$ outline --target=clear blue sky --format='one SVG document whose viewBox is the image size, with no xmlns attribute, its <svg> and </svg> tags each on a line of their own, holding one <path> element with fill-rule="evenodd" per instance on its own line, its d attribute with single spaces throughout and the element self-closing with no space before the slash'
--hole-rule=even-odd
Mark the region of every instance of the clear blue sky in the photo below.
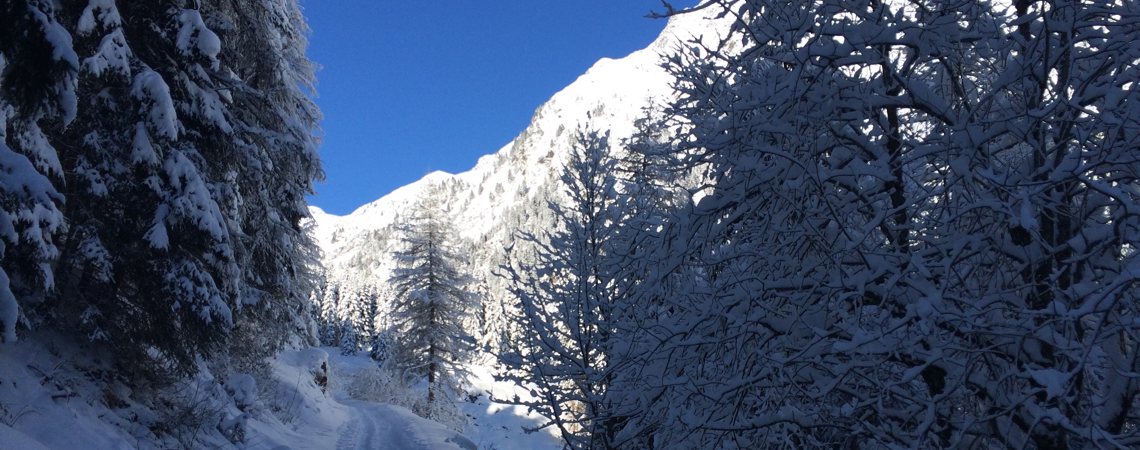
<svg viewBox="0 0 1140 450">
<path fill-rule="evenodd" d="M 497 151 L 525 127 L 535 109 L 603 57 L 621 57 L 650 43 L 665 25 L 665 20 L 644 18 L 650 10 L 661 10 L 659 0 L 498 0 L 486 1 L 452 0 L 401 1 L 385 0 L 301 0 L 311 28 L 309 56 L 323 67 L 318 73 L 317 102 L 324 113 L 322 155 L 326 178 L 309 202 L 333 214 L 345 214 L 437 169 L 453 173 L 469 170 L 480 156 Z M 676 1 L 677 7 L 696 2 Z"/>
</svg>

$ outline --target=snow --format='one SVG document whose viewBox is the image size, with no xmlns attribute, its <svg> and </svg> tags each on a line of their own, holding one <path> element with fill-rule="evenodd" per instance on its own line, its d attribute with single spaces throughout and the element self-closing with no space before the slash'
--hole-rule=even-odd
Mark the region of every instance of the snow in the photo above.
<svg viewBox="0 0 1140 450">
<path fill-rule="evenodd" d="M 556 450 L 562 448 L 562 443 L 551 428 L 534 432 L 527 432 L 523 429 L 538 427 L 544 420 L 536 413 L 527 411 L 524 406 L 501 404 L 492 399 L 531 398 L 530 389 L 507 382 L 495 381 L 491 369 L 478 365 L 469 366 L 471 390 L 478 395 L 476 401 L 462 404 L 462 410 L 470 418 L 470 422 L 464 433 L 481 448 L 492 448 L 500 450 L 540 450 L 545 449 Z"/>
<path fill-rule="evenodd" d="M 71 36 L 65 28 L 38 8 L 29 5 L 28 8 L 42 28 L 44 38 L 52 45 L 52 56 L 55 60 L 67 63 L 73 69 L 79 69 L 78 55 L 75 53 Z M 62 120 L 65 125 L 70 123 L 77 116 L 78 98 L 76 94 L 77 80 L 73 73 L 68 73 L 57 87 L 58 91 L 58 99 L 62 114 Z"/>
<path fill-rule="evenodd" d="M 471 367 L 478 375 L 474 377 L 471 389 L 482 394 L 477 402 L 460 405 L 471 421 L 462 434 L 449 430 L 443 425 L 417 416 L 401 406 L 351 399 L 347 390 L 354 378 L 377 364 L 363 355 L 342 356 L 336 348 L 314 348 L 297 351 L 285 351 L 273 362 L 276 378 L 300 386 L 296 391 L 281 389 L 282 404 L 294 405 L 296 431 L 283 433 L 257 425 L 267 432 L 261 439 L 268 448 L 280 447 L 337 450 L 383 448 L 397 450 L 431 449 L 470 450 L 495 448 L 500 450 L 521 449 L 531 450 L 560 449 L 561 443 L 549 433 L 525 434 L 522 426 L 533 426 L 539 419 L 487 399 L 486 393 L 493 389 L 498 393 L 525 393 L 525 389 L 491 380 L 489 368 Z M 323 365 L 328 368 L 329 377 L 328 392 L 324 393 L 311 380 Z"/>
<path fill-rule="evenodd" d="M 136 164 L 143 163 L 150 165 L 156 165 L 158 162 L 158 157 L 153 147 L 144 123 L 140 122 L 136 125 L 136 131 L 132 143 L 131 162 Z"/>
<path fill-rule="evenodd" d="M 211 88 L 203 88 L 197 83 L 190 80 L 186 77 L 182 77 L 183 84 L 186 88 L 192 100 L 193 110 L 197 117 L 204 119 L 207 123 L 211 124 L 224 133 L 229 134 L 233 132 L 233 128 L 227 119 L 225 113 L 227 109 L 218 90 Z M 196 65 L 196 74 L 200 81 L 211 77 Z"/>
<path fill-rule="evenodd" d="M 537 420 L 487 401 L 485 394 L 475 403 L 463 403 L 464 411 L 471 415 L 470 438 L 441 424 L 418 417 L 403 407 L 348 398 L 345 388 L 356 374 L 376 363 L 364 356 L 342 356 L 333 349 L 311 348 L 284 351 L 271 361 L 268 380 L 236 373 L 223 383 L 207 370 L 168 389 L 171 394 L 159 403 L 170 409 L 184 400 L 195 406 L 176 418 L 177 411 L 149 409 L 132 388 L 119 382 L 88 379 L 87 374 L 108 370 L 97 355 L 82 354 L 80 350 L 53 336 L 40 335 L 0 347 L 0 449 L 55 450 L 85 449 L 232 448 L 337 450 L 381 448 L 399 450 L 560 449 L 559 442 L 548 434 L 524 434 L 520 428 Z M 494 387 L 501 392 L 523 391 L 489 381 L 487 369 L 477 369 L 481 375 L 476 386 Z M 205 428 L 177 431 L 204 410 L 210 414 Z M 235 445 L 224 438 L 223 430 L 244 430 L 244 442 Z M 169 435 L 160 439 L 153 434 L 153 429 L 169 429 Z M 158 424 L 154 420 L 176 420 L 176 423 Z M 327 374 L 325 386 L 317 381 Z"/>
<path fill-rule="evenodd" d="M 207 27 L 199 11 L 191 9 L 185 9 L 179 14 L 178 19 L 180 26 L 176 42 L 179 50 L 185 54 L 190 54 L 195 51 L 211 60 L 215 60 L 221 49 L 221 40 L 214 32 Z"/>
<path fill-rule="evenodd" d="M 97 24 L 100 24 L 106 27 L 116 27 L 121 26 L 122 19 L 113 0 L 90 0 L 87 7 L 83 11 L 77 24 L 77 31 L 81 34 L 88 34 L 94 31 Z"/>
<path fill-rule="evenodd" d="M 147 110 L 148 126 L 160 136 L 172 140 L 177 138 L 178 130 L 177 115 L 169 87 L 161 75 L 147 68 L 135 77 L 132 87 L 132 96 L 149 104 L 149 112 Z"/>
<path fill-rule="evenodd" d="M 110 425 L 111 420 L 104 422 L 101 418 L 105 417 L 119 419 L 107 407 L 93 402 L 103 394 L 97 384 L 79 382 L 81 377 L 77 370 L 61 365 L 61 360 L 50 356 L 50 352 L 42 346 L 32 343 L 32 339 L 26 339 L 18 344 L 0 346 L 0 417 L 0 442 L 18 442 L 19 446 L 8 447 L 6 443 L 4 448 L 77 449 L 132 449 L 138 447 L 127 431 Z"/>
<path fill-rule="evenodd" d="M 234 399 L 239 408 L 246 408 L 256 404 L 258 392 L 255 379 L 251 376 L 247 374 L 240 374 L 230 378 L 225 384 L 226 389 Z"/>
<path fill-rule="evenodd" d="M 449 430 L 440 424 L 417 416 L 407 409 L 396 406 L 344 399 L 343 403 L 353 409 L 355 413 L 353 419 L 338 430 L 337 450 L 357 449 L 362 450 L 376 448 L 376 444 L 383 443 L 387 448 L 398 449 L 433 449 L 478 450 L 475 444 L 465 437 Z"/>
<path fill-rule="evenodd" d="M 29 156 L 37 169 L 47 175 L 56 176 L 62 176 L 62 167 L 56 151 L 48 138 L 41 128 L 37 124 L 32 124 L 27 129 L 22 132 L 16 134 L 16 139 L 20 142 L 20 146 L 29 152 Z"/>
<path fill-rule="evenodd" d="M 109 70 L 123 76 L 129 76 L 131 72 L 129 62 L 131 53 L 121 29 L 116 29 L 103 37 L 95 54 L 85 59 L 83 65 L 83 69 L 96 75 L 102 75 Z"/>
<path fill-rule="evenodd" d="M 176 150 L 171 152 L 164 161 L 163 168 L 177 196 L 170 200 L 173 213 L 177 216 L 187 219 L 196 225 L 198 229 L 209 233 L 214 239 L 223 240 L 228 237 L 224 217 L 218 205 L 212 197 L 194 161 L 185 153 Z"/>
<path fill-rule="evenodd" d="M 0 441 L 11 448 L 15 449 L 32 450 L 49 450 L 49 449 L 31 437 L 4 424 L 0 424 Z"/>
<path fill-rule="evenodd" d="M 165 222 L 168 215 L 168 207 L 164 205 L 160 205 L 156 212 L 151 226 L 144 236 L 144 239 L 149 243 L 152 248 L 161 249 L 166 249 L 169 245 L 169 238 Z"/>
<path fill-rule="evenodd" d="M 41 26 L 45 38 L 52 46 L 52 55 L 53 59 L 69 63 L 73 67 L 78 67 L 78 57 L 73 48 L 72 38 L 65 28 L 42 11 L 37 8 L 29 6 L 30 11 Z"/>
</svg>

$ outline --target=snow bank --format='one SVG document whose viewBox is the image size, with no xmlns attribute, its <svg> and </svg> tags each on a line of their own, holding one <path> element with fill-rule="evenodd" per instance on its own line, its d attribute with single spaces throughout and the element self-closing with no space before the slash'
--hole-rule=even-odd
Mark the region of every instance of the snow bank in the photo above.
<svg viewBox="0 0 1140 450">
<path fill-rule="evenodd" d="M 160 389 L 144 387 L 118 377 L 102 356 L 85 353 L 74 345 L 50 336 L 32 335 L 16 343 L 0 345 L 0 450 L 212 448 L 321 449 L 384 448 L 398 450 L 559 449 L 562 445 L 549 433 L 524 434 L 522 426 L 534 426 L 538 421 L 521 410 L 490 402 L 487 393 L 526 392 L 519 387 L 494 382 L 486 368 L 473 367 L 477 375 L 471 389 L 480 395 L 477 401 L 460 405 L 470 420 L 465 436 L 437 422 L 418 417 L 405 407 L 348 399 L 344 389 L 357 374 L 374 366 L 366 356 L 344 356 L 321 349 L 286 350 L 270 362 L 268 374 L 257 377 L 246 374 L 230 374 L 223 380 L 204 367 L 198 375 Z"/>
<path fill-rule="evenodd" d="M 543 418 L 521 406 L 498 403 L 493 399 L 531 398 L 530 390 L 515 384 L 494 379 L 492 369 L 476 365 L 468 367 L 471 396 L 478 396 L 474 401 L 465 403 L 461 407 L 470 421 L 464 432 L 481 448 L 493 448 L 497 450 L 555 450 L 563 448 L 561 439 L 555 435 L 553 428 L 528 433 L 524 429 L 532 429 L 543 423 Z"/>
<path fill-rule="evenodd" d="M 444 448 L 514 450 L 557 450 L 562 448 L 561 440 L 546 430 L 528 434 L 523 428 L 533 428 L 541 423 L 541 417 L 530 413 L 523 407 L 496 403 L 493 398 L 529 397 L 529 390 L 515 384 L 495 381 L 490 368 L 473 363 L 466 368 L 471 373 L 466 388 L 469 396 L 458 405 L 467 422 L 461 435 L 450 430 L 444 425 L 415 416 L 409 409 L 398 405 L 365 406 L 374 416 L 379 415 L 387 420 L 408 424 L 403 444 L 415 448 Z M 342 401 L 351 405 L 376 405 L 347 399 L 353 387 L 360 388 L 361 378 L 367 379 L 376 374 L 375 363 L 365 356 L 342 356 L 335 348 L 326 348 L 330 353 L 333 376 L 337 381 L 338 395 L 342 395 Z M 383 401 L 404 404 L 409 401 L 406 397 L 424 394 L 424 390 L 389 381 L 393 383 L 380 386 L 372 394 L 389 395 L 388 399 L 356 393 L 356 397 L 365 396 L 367 400 Z"/>
<path fill-rule="evenodd" d="M 1 449 L 137 449 L 138 437 L 131 434 L 132 427 L 102 400 L 115 395 L 105 388 L 89 380 L 71 364 L 67 364 L 53 353 L 68 355 L 67 349 L 50 349 L 29 337 L 17 343 L 0 346 L 0 444 Z"/>
</svg>

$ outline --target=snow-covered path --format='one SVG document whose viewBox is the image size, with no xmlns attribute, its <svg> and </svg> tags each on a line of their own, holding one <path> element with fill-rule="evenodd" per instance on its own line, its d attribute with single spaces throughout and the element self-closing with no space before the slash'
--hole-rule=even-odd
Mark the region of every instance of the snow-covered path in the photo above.
<svg viewBox="0 0 1140 450">
<path fill-rule="evenodd" d="M 339 437 L 335 450 L 374 450 L 378 449 L 405 450 L 477 450 L 476 445 L 463 436 L 448 430 L 436 423 L 418 417 L 405 409 L 390 405 L 352 400 L 340 400 L 344 405 L 352 409 L 354 416 L 338 430 Z"/>
<path fill-rule="evenodd" d="M 440 423 L 419 417 L 403 406 L 353 399 L 350 391 L 360 395 L 358 383 L 367 370 L 375 370 L 375 363 L 365 355 L 344 356 L 336 348 L 314 348 L 282 352 L 274 362 L 275 377 L 280 381 L 275 397 L 264 401 L 283 407 L 291 417 L 287 425 L 258 421 L 250 421 L 250 438 L 244 447 L 250 450 L 362 450 L 366 449 L 403 450 L 558 450 L 562 443 L 550 433 L 523 433 L 523 426 L 535 426 L 542 418 L 532 416 L 521 407 L 499 404 L 490 400 L 491 393 L 501 396 L 526 395 L 527 390 L 509 383 L 494 381 L 489 369 L 474 365 L 469 392 L 478 398 L 462 402 L 459 407 L 467 422 L 462 434 Z M 323 388 L 313 382 L 314 375 L 323 367 L 328 367 L 328 384 Z M 365 381 L 365 389 L 379 388 Z M 392 395 L 409 395 L 392 391 Z M 368 397 L 377 397 L 373 391 Z"/>
<path fill-rule="evenodd" d="M 143 426 L 125 414 L 155 412 L 138 405 L 114 410 L 99 400 L 105 397 L 107 386 L 92 381 L 39 344 L 31 341 L 20 346 L 0 346 L 0 450 L 39 450 L 167 448 L 218 448 L 240 450 L 342 450 L 365 449 L 406 450 L 559 450 L 562 442 L 548 432 L 525 433 L 522 428 L 535 426 L 542 421 L 521 407 L 496 403 L 490 399 L 527 395 L 526 388 L 493 379 L 489 368 L 473 365 L 469 395 L 459 406 L 466 422 L 462 433 L 437 422 L 421 418 L 402 406 L 351 399 L 347 387 L 357 381 L 362 371 L 376 366 L 366 355 L 344 356 L 335 348 L 314 348 L 284 351 L 271 361 L 272 374 L 259 392 L 251 377 L 235 377 L 223 384 L 204 376 L 182 382 L 183 391 L 202 392 L 213 389 L 217 396 L 201 396 L 196 407 L 207 408 L 239 424 L 241 433 L 232 437 L 203 433 L 197 428 L 181 428 L 157 439 L 136 428 Z M 56 397 L 62 388 L 76 398 L 61 400 Z M 235 398 L 242 398 L 248 408 L 243 412 L 233 403 Z M 40 367 L 50 368 L 50 383 Z M 75 354 L 67 353 L 62 358 L 77 358 Z"/>
</svg>

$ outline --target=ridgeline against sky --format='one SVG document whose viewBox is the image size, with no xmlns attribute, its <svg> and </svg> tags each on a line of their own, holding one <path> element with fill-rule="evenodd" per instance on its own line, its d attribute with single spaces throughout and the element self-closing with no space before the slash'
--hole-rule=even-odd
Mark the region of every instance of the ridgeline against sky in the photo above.
<svg viewBox="0 0 1140 450">
<path fill-rule="evenodd" d="M 326 178 L 309 202 L 333 214 L 345 214 L 437 169 L 453 173 L 471 168 L 478 157 L 493 152 L 511 140 L 528 123 L 535 108 L 603 57 L 619 58 L 652 42 L 667 22 L 645 16 L 662 5 L 656 0 L 621 1 L 589 0 L 571 4 L 515 0 L 486 3 L 450 2 L 446 3 L 380 2 L 369 0 L 305 1 L 302 7 L 312 29 L 309 56 L 320 65 L 317 103 L 324 114 L 322 156 Z"/>
</svg>

